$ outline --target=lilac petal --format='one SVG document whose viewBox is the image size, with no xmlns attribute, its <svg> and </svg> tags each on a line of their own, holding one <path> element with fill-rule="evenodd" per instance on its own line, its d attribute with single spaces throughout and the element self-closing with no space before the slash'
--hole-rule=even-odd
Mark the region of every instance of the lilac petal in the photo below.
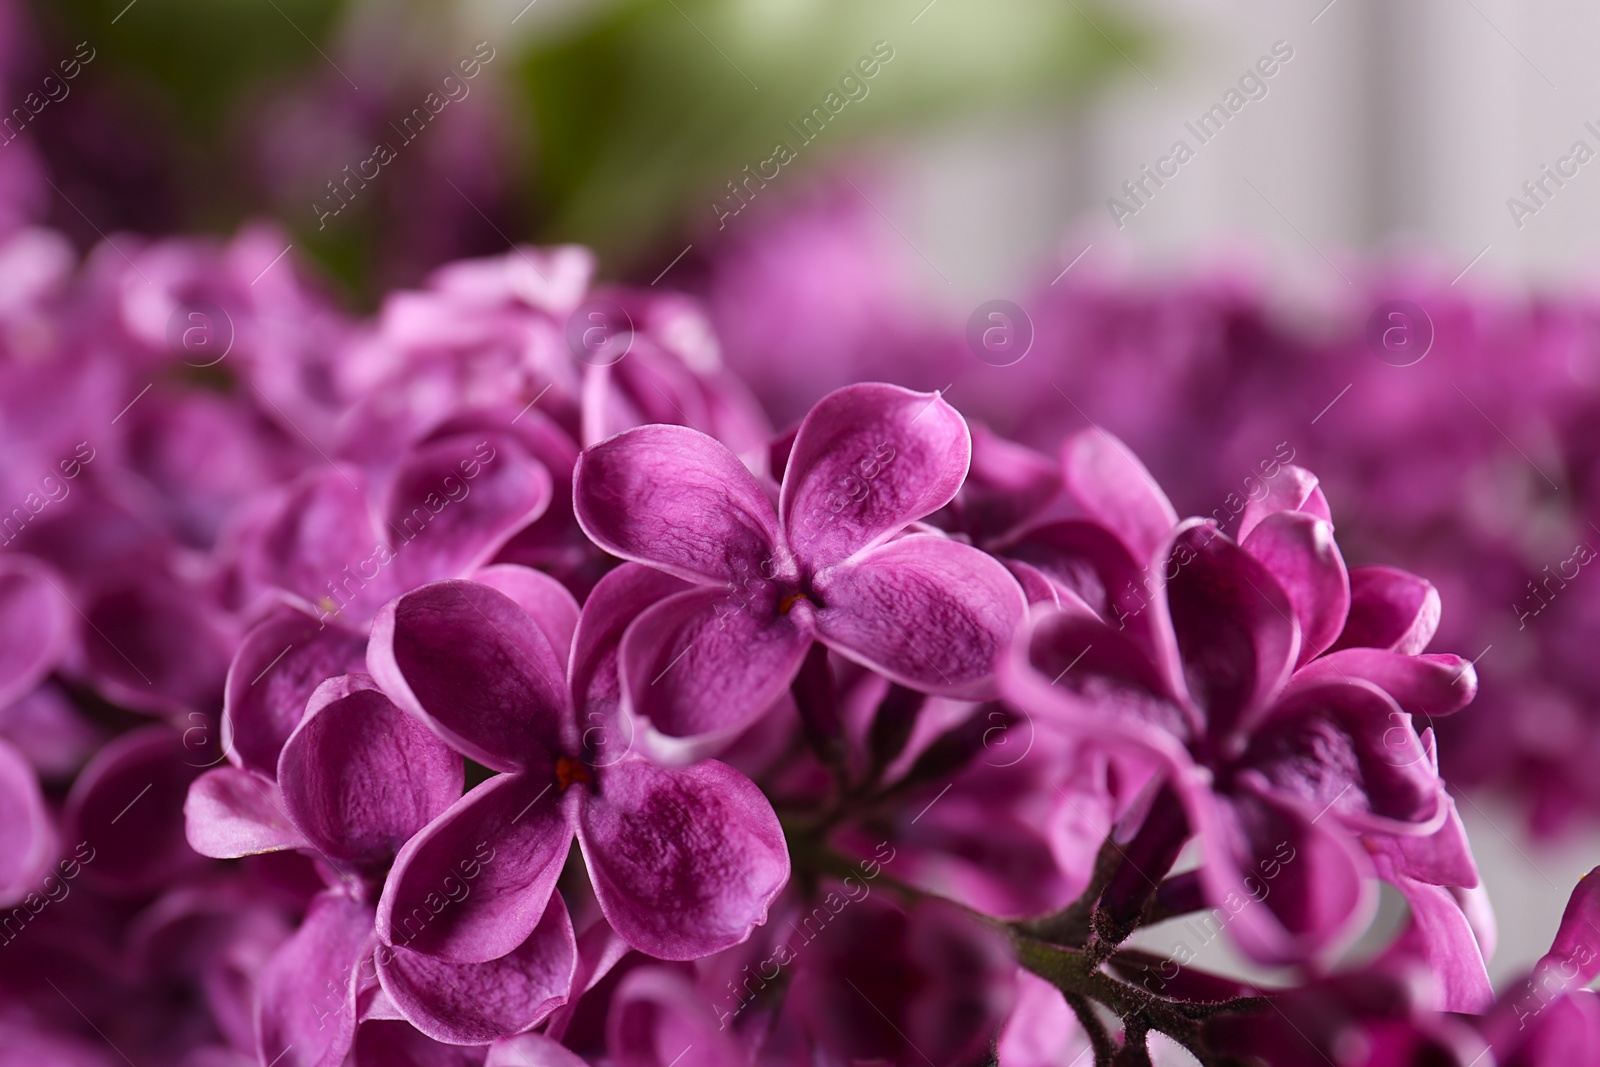
<svg viewBox="0 0 1600 1067">
<path fill-rule="evenodd" d="M 975 541 L 987 547 L 991 539 L 1004 535 L 1037 514 L 1062 490 L 1062 479 L 1058 464 L 1048 457 L 996 434 L 983 425 L 971 425 L 972 456 L 970 473 L 951 509 L 961 516 L 961 528 L 972 534 Z"/>
<path fill-rule="evenodd" d="M 1471 662 L 1450 654 L 1411 655 L 1373 648 L 1354 647 L 1327 654 L 1305 665 L 1292 679 L 1290 690 L 1306 684 L 1363 679 L 1371 682 L 1391 695 L 1405 712 L 1433 717 L 1449 715 L 1463 708 L 1473 700 L 1477 691 L 1477 675 Z"/>
<path fill-rule="evenodd" d="M 258 981 L 258 1050 L 262 1063 L 274 1063 L 282 1067 L 341 1067 L 355 1037 L 357 997 L 369 972 L 373 938 L 370 908 L 348 897 L 327 890 L 314 898 L 301 928 L 283 944 L 263 968 Z"/>
<path fill-rule="evenodd" d="M 1078 432 L 1063 445 L 1061 455 L 1066 491 L 1094 520 L 1116 533 L 1142 567 L 1151 563 L 1179 521 L 1176 512 L 1147 469 L 1121 441 L 1099 428 Z"/>
<path fill-rule="evenodd" d="M 695 589 L 677 579 L 644 565 L 625 563 L 610 572 L 596 584 L 584 604 L 572 645 L 570 683 L 575 706 L 585 709 L 596 703 L 605 704 L 620 699 L 614 675 L 617 654 L 624 632 L 644 611 L 669 596 Z"/>
<path fill-rule="evenodd" d="M 383 598 L 376 593 L 364 593 L 365 580 L 347 571 L 373 556 L 382 540 L 375 526 L 359 473 L 338 468 L 318 468 L 277 494 L 243 534 L 241 552 L 243 570 L 255 582 L 291 593 L 309 610 L 331 610 L 348 600 L 347 613 L 360 625 Z"/>
<path fill-rule="evenodd" d="M 1337 821 L 1320 819 L 1316 810 L 1275 796 L 1265 782 L 1247 772 L 1238 795 L 1212 797 L 1207 787 L 1186 789 L 1186 807 L 1202 841 L 1204 861 L 1201 875 L 1213 907 L 1231 918 L 1225 926 L 1246 955 L 1263 964 L 1288 964 L 1310 958 L 1336 939 L 1361 912 L 1370 890 L 1371 864 L 1352 836 L 1338 828 Z"/>
<path fill-rule="evenodd" d="M 1442 783 L 1408 715 L 1384 692 L 1369 682 L 1355 680 L 1300 687 L 1283 698 L 1253 735 L 1243 762 L 1259 770 L 1273 785 L 1330 818 L 1336 818 L 1361 831 L 1422 834 L 1437 831 L 1448 814 Z"/>
<path fill-rule="evenodd" d="M 497 590 L 513 600 L 542 631 L 561 663 L 568 661 L 580 614 L 580 607 L 569 590 L 553 577 L 526 566 L 501 564 L 477 570 L 472 576 L 473 581 Z"/>
<path fill-rule="evenodd" d="M 1000 1032 L 997 1049 L 998 1062 L 1006 1067 L 1054 1067 L 1083 1060 L 1090 1055 L 1089 1039 L 1057 988 L 1049 982 L 1026 971 L 1018 971 L 1016 1005 Z"/>
<path fill-rule="evenodd" d="M 1143 637 L 1152 634 L 1162 613 L 1157 596 L 1155 572 L 1135 561 L 1127 545 L 1104 526 L 1083 520 L 1062 520 L 1031 529 L 1024 538 L 1003 551 L 1008 558 L 1030 564 L 1081 600 L 1109 623 Z"/>
<path fill-rule="evenodd" d="M 850 564 L 817 575 L 814 583 L 824 605 L 817 610 L 817 635 L 834 650 L 909 687 L 952 696 L 987 696 L 990 692 L 996 659 L 1009 644 L 1028 607 L 1020 587 L 1001 563 L 977 549 L 936 536 L 911 535 L 869 551 Z"/>
<path fill-rule="evenodd" d="M 363 668 L 366 638 L 337 627 L 325 627 L 301 611 L 281 607 L 248 632 L 236 653 L 225 684 L 223 711 L 223 750 L 234 765 L 269 776 L 275 774 L 281 748 L 300 721 L 312 692 L 325 680 Z"/>
<path fill-rule="evenodd" d="M 780 497 L 781 521 L 791 549 L 815 569 L 834 565 L 887 540 L 912 522 L 935 512 L 953 499 L 966 476 L 971 457 L 970 435 L 964 418 L 938 394 L 922 393 L 883 383 L 863 383 L 840 388 L 821 399 L 801 423 L 786 466 Z"/>
<path fill-rule="evenodd" d="M 683 974 L 661 967 L 652 966 L 635 969 L 618 985 L 607 1021 L 607 1048 L 617 1067 L 683 1067 L 673 1059 L 693 1047 L 696 1067 L 748 1067 L 751 1055 L 741 1048 L 727 1027 L 728 1012 L 714 1011 L 711 1001 Z"/>
<path fill-rule="evenodd" d="M 463 759 L 420 721 L 396 708 L 366 675 L 347 675 L 325 681 L 313 694 L 304 719 L 283 748 L 277 775 L 287 813 L 313 846 L 332 859 L 367 865 L 386 864 L 406 841 L 462 796 Z"/>
<path fill-rule="evenodd" d="M 1166 594 L 1187 687 L 1206 717 L 1211 736 L 1222 737 L 1233 731 L 1247 731 L 1251 720 L 1286 683 L 1299 653 L 1300 631 L 1292 617 L 1293 607 L 1282 586 L 1263 564 L 1208 524 L 1187 525 L 1175 539 L 1168 564 Z"/>
<path fill-rule="evenodd" d="M 71 608 L 64 595 L 55 589 L 46 569 L 26 556 L 8 554 L 0 557 L 0 707 L 9 706 L 35 688 L 54 667 L 72 636 Z"/>
<path fill-rule="evenodd" d="M 364 1019 L 358 1030 L 348 1067 L 485 1067 L 486 1049 L 479 1047 L 444 1044 L 423 1035 L 406 1020 Z"/>
<path fill-rule="evenodd" d="M 766 918 L 769 905 L 787 882 L 790 866 L 786 842 L 771 804 L 753 782 L 729 766 L 712 760 L 676 770 L 661 769 L 641 760 L 632 759 L 598 773 L 598 792 L 587 797 L 580 813 L 579 839 L 601 909 L 616 933 L 642 952 L 666 959 L 696 959 L 744 941 Z"/>
<path fill-rule="evenodd" d="M 1448 888 L 1400 878 L 1396 884 L 1409 905 L 1411 913 L 1407 925 L 1386 950 L 1376 966 L 1383 967 L 1387 961 L 1414 959 L 1425 963 L 1435 982 L 1435 1003 L 1431 1006 L 1438 1011 L 1484 1014 L 1494 1002 L 1494 993 L 1486 968 L 1483 953 L 1473 929 L 1456 898 Z"/>
<path fill-rule="evenodd" d="M 490 1046 L 483 1067 L 588 1067 L 587 1063 L 580 1057 L 545 1035 L 529 1033 L 501 1039 Z"/>
<path fill-rule="evenodd" d="M 462 753 L 499 771 L 535 765 L 562 747 L 562 731 L 569 715 L 564 666 L 542 630 L 514 600 L 487 586 L 459 579 L 428 584 L 384 606 L 374 623 L 367 658 L 370 673 L 395 704 L 421 718 Z"/>
<path fill-rule="evenodd" d="M 1574 972 L 1570 980 L 1574 988 L 1589 984 L 1600 972 L 1600 867 L 1596 867 L 1581 878 L 1573 891 L 1565 908 L 1550 950 L 1541 960 L 1541 965 L 1555 965 L 1565 974 Z"/>
<path fill-rule="evenodd" d="M 409 1021 L 428 1037 L 454 1045 L 483 1045 L 500 1038 L 526 1031 L 542 1022 L 570 996 L 576 959 L 575 939 L 567 909 L 560 895 L 551 895 L 535 928 L 507 954 L 484 962 L 454 963 L 404 948 L 380 946 L 376 953 L 379 977 L 386 992 Z"/>
<path fill-rule="evenodd" d="M 1244 508 L 1237 537 L 1241 542 L 1248 538 L 1257 525 L 1269 517 L 1286 511 L 1304 513 L 1331 523 L 1331 515 L 1327 500 L 1320 488 L 1318 478 L 1309 471 L 1294 465 L 1283 466 L 1266 484 L 1268 491 L 1262 499 L 1251 499 Z"/>
<path fill-rule="evenodd" d="M 774 557 L 778 543 L 777 524 L 770 498 L 742 463 L 721 443 L 688 427 L 654 424 L 630 430 L 588 448 L 581 454 L 574 474 L 575 516 L 586 534 L 603 549 L 624 559 L 651 564 L 692 583 L 721 585 L 737 581 L 741 575 L 762 573 L 762 563 Z"/>
<path fill-rule="evenodd" d="M 185 761 L 188 754 L 178 733 L 165 725 L 150 725 L 125 734 L 105 746 L 80 774 L 69 794 L 64 815 L 67 839 L 91 842 L 96 851 L 95 860 L 85 866 L 85 876 L 111 892 L 141 892 L 164 884 L 200 860 L 186 842 L 183 809 L 190 782 L 199 775 L 199 768 Z"/>
<path fill-rule="evenodd" d="M 187 841 L 196 852 L 211 858 L 224 859 L 304 847 L 309 843 L 288 819 L 276 784 L 246 771 L 225 767 L 208 771 L 190 785 L 184 807 Z"/>
<path fill-rule="evenodd" d="M 785 616 L 758 601 L 749 607 L 726 590 L 693 589 L 664 599 L 641 613 L 623 636 L 618 655 L 622 705 L 643 735 L 635 737 L 656 758 L 677 764 L 702 757 L 748 725 L 782 695 L 793 680 L 812 642 L 800 610 Z"/>
<path fill-rule="evenodd" d="M 1343 630 L 1350 605 L 1349 576 L 1328 522 L 1302 512 L 1279 512 L 1259 522 L 1241 545 L 1276 577 L 1290 601 L 1302 634 L 1298 663 L 1303 664 L 1332 645 Z"/>
<path fill-rule="evenodd" d="M 384 533 L 394 553 L 391 565 L 398 572 L 388 586 L 397 592 L 439 578 L 462 577 L 489 560 L 507 540 L 544 514 L 552 499 L 552 481 L 543 464 L 531 457 L 514 436 L 502 433 L 457 434 L 416 446 L 397 473 L 386 500 Z"/>
<path fill-rule="evenodd" d="M 998 676 L 1001 692 L 1012 705 L 1037 718 L 1038 724 L 1113 743 L 1119 748 L 1159 754 L 1177 768 L 1191 763 L 1183 745 L 1197 736 L 1196 716 L 1183 709 L 1144 650 L 1135 641 L 1092 616 L 1070 610 L 1036 609 L 1020 628 L 1008 653 L 1001 660 Z"/>
<path fill-rule="evenodd" d="M 493 777 L 464 796 L 402 847 L 385 883 L 375 923 L 382 942 L 457 962 L 479 962 L 505 955 L 527 938 L 539 921 L 571 847 L 574 816 L 571 799 L 554 794 L 554 776 L 510 774 Z"/>
<path fill-rule="evenodd" d="M 1350 570 L 1351 603 L 1348 621 L 1334 648 L 1339 649 L 1358 647 L 1385 649 L 1407 655 L 1419 654 L 1431 640 L 1439 624 L 1442 609 L 1439 594 L 1431 583 L 1406 571 L 1385 566 L 1361 566 Z"/>
<path fill-rule="evenodd" d="M 37 885 L 55 856 L 56 838 L 39 784 L 32 768 L 11 745 L 0 740 L 0 906 L 8 906 L 20 900 Z"/>
</svg>

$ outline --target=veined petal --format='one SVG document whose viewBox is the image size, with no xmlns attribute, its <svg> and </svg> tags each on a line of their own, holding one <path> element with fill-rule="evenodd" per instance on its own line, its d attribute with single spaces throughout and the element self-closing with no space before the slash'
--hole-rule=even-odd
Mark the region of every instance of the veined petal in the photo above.
<svg viewBox="0 0 1600 1067">
<path fill-rule="evenodd" d="M 755 926 L 765 922 L 769 905 L 787 882 L 790 868 L 787 844 L 769 801 L 755 784 L 733 768 L 712 760 L 672 771 L 634 758 L 599 772 L 597 792 L 585 797 L 579 820 L 579 839 L 601 909 L 615 932 L 641 951 L 664 959 L 697 959 L 746 940 Z"/>
<path fill-rule="evenodd" d="M 786 616 L 762 601 L 743 602 L 726 590 L 700 588 L 670 596 L 642 612 L 623 635 L 618 656 L 622 705 L 638 731 L 632 740 L 656 758 L 677 763 L 703 757 L 762 714 L 791 684 L 812 641 L 800 609 Z"/>
<path fill-rule="evenodd" d="M 371 865 L 386 863 L 408 839 L 462 796 L 463 759 L 421 721 L 397 708 L 366 675 L 346 675 L 323 682 L 312 696 L 304 719 L 285 745 L 279 761 L 277 777 L 287 813 L 312 844 L 330 858 Z"/>
<path fill-rule="evenodd" d="M 388 586 L 397 592 L 432 580 L 463 576 L 489 560 L 508 539 L 542 515 L 552 501 L 552 478 L 541 463 L 530 456 L 513 434 L 481 432 L 451 435 L 419 445 L 407 455 L 390 488 L 385 507 L 385 535 L 392 548 L 395 573 Z"/>
<path fill-rule="evenodd" d="M 258 1051 L 262 1062 L 297 1067 L 340 1067 L 350 1049 L 357 1023 L 357 997 L 364 983 L 369 982 L 373 941 L 370 907 L 331 891 L 315 897 L 300 929 L 282 945 L 264 967 L 258 981 Z"/>
<path fill-rule="evenodd" d="M 1360 679 L 1373 683 L 1393 697 L 1403 710 L 1411 714 L 1436 717 L 1452 714 L 1471 702 L 1477 693 L 1477 675 L 1471 662 L 1452 654 L 1411 655 L 1374 648 L 1354 647 L 1327 654 L 1308 663 L 1296 673 L 1289 687 L 1290 691 L 1309 684 Z"/>
<path fill-rule="evenodd" d="M 224 766 L 208 771 L 191 784 L 184 806 L 187 841 L 196 852 L 212 858 L 225 859 L 302 847 L 309 843 L 290 821 L 284 809 L 277 785 L 250 772 Z"/>
<path fill-rule="evenodd" d="M 382 942 L 456 962 L 482 962 L 507 954 L 526 939 L 542 917 L 572 843 L 574 814 L 571 800 L 555 792 L 553 775 L 508 774 L 494 777 L 466 794 L 401 848 L 383 888 L 375 921 Z"/>
<path fill-rule="evenodd" d="M 910 535 L 878 547 L 850 562 L 817 575 L 814 583 L 823 603 L 816 612 L 818 636 L 831 648 L 911 688 L 944 695 L 979 697 L 991 695 L 996 658 L 1009 644 L 1028 607 L 1019 585 L 999 561 L 975 548 L 932 535 Z"/>
<path fill-rule="evenodd" d="M 325 680 L 363 668 L 366 646 L 365 637 L 335 626 L 322 626 L 316 619 L 292 608 L 279 608 L 251 630 L 237 650 L 225 684 L 223 714 L 223 750 L 233 765 L 268 776 L 275 774 L 281 748 L 300 721 L 313 691 Z"/>
<path fill-rule="evenodd" d="M 540 765 L 562 748 L 562 733 L 570 716 L 563 664 L 541 629 L 513 599 L 487 585 L 448 579 L 423 586 L 385 605 L 374 623 L 367 657 L 370 673 L 392 701 L 424 721 L 465 755 L 498 770 Z"/>
<path fill-rule="evenodd" d="M 401 947 L 380 946 L 376 952 L 378 976 L 386 992 L 412 1025 L 434 1040 L 457 1045 L 480 1045 L 534 1028 L 568 1000 L 576 961 L 575 939 L 568 911 L 560 895 L 551 895 L 535 928 L 507 954 L 477 964 L 450 962 Z"/>
<path fill-rule="evenodd" d="M 575 513 L 580 526 L 601 548 L 624 559 L 650 564 L 692 583 L 722 585 L 739 581 L 743 575 L 763 573 L 763 565 L 777 554 L 778 529 L 770 498 L 736 456 L 718 441 L 687 427 L 652 423 L 624 432 L 588 448 L 580 456 L 574 475 Z"/>
<path fill-rule="evenodd" d="M 790 548 L 814 569 L 836 565 L 857 553 L 882 543 L 912 523 L 952 501 L 967 474 L 971 458 L 971 439 L 965 419 L 938 394 L 921 393 L 884 383 L 861 383 L 840 388 L 821 399 L 801 423 L 785 469 L 778 511 Z"/>
<path fill-rule="evenodd" d="M 530 567 L 506 564 L 499 564 L 478 570 L 472 574 L 472 581 L 497 590 L 516 602 L 543 633 L 560 661 L 565 664 L 568 660 L 580 613 L 579 605 L 567 588 L 554 578 Z"/>
</svg>

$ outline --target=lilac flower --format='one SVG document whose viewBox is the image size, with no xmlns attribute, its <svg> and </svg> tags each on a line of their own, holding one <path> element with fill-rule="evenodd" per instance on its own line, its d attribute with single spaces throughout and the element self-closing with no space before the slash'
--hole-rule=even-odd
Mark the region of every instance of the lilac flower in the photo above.
<svg viewBox="0 0 1600 1067">
<path fill-rule="evenodd" d="M 715 760 L 672 771 L 651 765 L 620 743 L 616 670 L 618 641 L 642 608 L 660 598 L 662 578 L 645 568 L 625 567 L 599 583 L 580 616 L 575 602 L 555 580 L 520 567 L 493 567 L 475 580 L 433 582 L 386 605 L 374 625 L 368 660 L 374 676 L 393 700 L 480 763 L 504 772 L 469 792 L 402 849 L 378 907 L 378 934 L 389 945 L 409 936 L 408 922 L 460 857 L 483 841 L 496 855 L 474 894 L 413 936 L 400 958 L 422 955 L 462 963 L 498 958 L 521 942 L 540 920 L 576 834 L 604 918 L 623 940 L 648 954 L 669 959 L 695 959 L 746 939 L 788 877 L 789 859 L 782 832 L 767 800 L 745 776 Z"/>
<path fill-rule="evenodd" d="M 1356 835 L 1415 836 L 1435 833 L 1450 814 L 1443 789 L 1411 717 L 1447 715 L 1469 702 L 1476 687 L 1470 664 L 1455 656 L 1419 655 L 1437 619 L 1436 602 L 1414 595 L 1421 584 L 1391 574 L 1364 586 L 1362 611 L 1353 611 L 1350 587 L 1314 477 L 1288 470 L 1268 502 L 1245 516 L 1242 545 L 1199 519 L 1169 527 L 1170 506 L 1148 478 L 1129 479 L 1108 466 L 1082 482 L 1079 493 L 1121 524 L 1122 555 L 1085 573 L 1151 574 L 1136 591 L 1140 626 L 1127 627 L 1127 607 L 1115 612 L 1120 628 L 1080 607 L 1042 612 L 1024 628 L 1002 675 L 1010 700 L 1078 734 L 1152 756 L 1167 775 L 1169 794 L 1155 803 L 1140 837 L 1155 850 L 1145 860 L 1166 869 L 1188 834 L 1198 833 L 1205 853 L 1200 876 L 1209 902 L 1230 908 L 1230 930 L 1248 953 L 1266 962 L 1306 958 L 1343 930 L 1358 908 L 1372 866 Z"/>
<path fill-rule="evenodd" d="M 809 413 L 793 442 L 777 503 L 725 447 L 692 429 L 654 425 L 629 431 L 584 451 L 575 474 L 576 514 L 588 535 L 613 554 L 658 568 L 694 585 L 642 614 L 623 639 L 621 667 L 624 706 L 643 724 L 653 753 L 684 756 L 747 725 L 787 688 L 815 640 L 911 688 L 954 695 L 982 695 L 989 687 L 993 662 L 1025 608 L 1019 587 L 996 561 L 971 547 L 928 534 L 896 535 L 950 501 L 966 474 L 971 449 L 965 422 L 941 397 L 866 383 L 832 392 Z"/>
<path fill-rule="evenodd" d="M 536 1026 L 567 998 L 576 952 L 565 907 L 556 897 L 529 930 L 495 957 L 463 965 L 429 959 L 393 941 L 379 948 L 375 935 L 375 908 L 391 865 L 407 842 L 460 798 L 463 776 L 462 758 L 422 724 L 401 712 L 363 675 L 333 678 L 318 688 L 302 720 L 279 754 L 276 783 L 231 767 L 210 771 L 193 785 L 186 807 L 189 842 L 204 855 L 225 858 L 290 848 L 308 849 L 318 857 L 328 888 L 313 900 L 305 921 L 261 972 L 260 1052 L 267 1061 L 281 1054 L 300 1064 L 339 1064 L 350 1050 L 365 1002 L 377 982 L 402 1017 L 434 1039 L 456 1044 L 479 1044 Z M 468 848 L 430 887 L 420 914 L 424 923 L 440 918 L 464 885 L 469 895 L 478 874 L 500 857 Z"/>
<path fill-rule="evenodd" d="M 445 425 L 440 434 L 411 449 L 382 481 L 347 466 L 314 472 L 263 499 L 238 535 L 239 569 L 260 602 L 287 602 L 270 609 L 243 639 L 228 674 L 223 718 L 231 734 L 224 750 L 237 766 L 270 774 L 284 740 L 298 723 L 311 691 L 325 679 L 360 668 L 370 620 L 383 603 L 430 580 L 468 574 L 489 562 L 500 547 L 544 513 L 551 499 L 551 475 L 515 433 Z M 534 438 L 559 463 L 560 439 Z M 375 514 L 371 495 L 381 501 Z"/>
</svg>

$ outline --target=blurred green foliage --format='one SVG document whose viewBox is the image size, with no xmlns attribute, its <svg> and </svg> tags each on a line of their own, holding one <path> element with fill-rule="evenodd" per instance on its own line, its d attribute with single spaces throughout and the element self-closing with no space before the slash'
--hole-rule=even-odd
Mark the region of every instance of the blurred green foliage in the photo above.
<svg viewBox="0 0 1600 1067">
<path fill-rule="evenodd" d="M 465 40 L 487 37 L 506 58 L 492 69 L 512 82 L 510 120 L 528 165 L 516 210 L 496 215 L 519 220 L 515 239 L 580 241 L 595 246 L 614 267 L 638 261 L 670 237 L 716 224 L 712 203 L 745 168 L 769 159 L 780 140 L 798 151 L 778 182 L 869 139 L 989 111 L 1061 106 L 1147 49 L 1148 37 L 1135 22 L 1087 0 L 567 0 L 561 18 L 518 17 L 523 0 L 402 1 L 381 8 L 362 0 L 134 0 L 34 0 L 35 15 L 52 41 L 89 39 L 100 52 L 93 72 L 157 113 L 173 164 L 180 228 L 228 228 L 247 215 L 274 213 L 245 167 L 245 107 L 298 78 L 329 79 L 355 16 L 414 20 L 445 67 Z M 847 72 L 881 40 L 894 55 L 867 84 L 867 95 L 843 108 L 813 143 L 804 145 L 788 124 L 822 103 Z M 287 220 L 342 275 L 360 271 L 364 257 L 343 244 L 384 230 L 383 217 L 362 218 L 335 241 L 310 239 L 307 213 L 296 211 Z"/>
</svg>

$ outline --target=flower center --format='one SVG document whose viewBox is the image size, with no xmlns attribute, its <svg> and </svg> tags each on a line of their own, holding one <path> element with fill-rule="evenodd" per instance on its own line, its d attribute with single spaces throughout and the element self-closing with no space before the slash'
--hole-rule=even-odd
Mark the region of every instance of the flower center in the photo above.
<svg viewBox="0 0 1600 1067">
<path fill-rule="evenodd" d="M 567 756 L 560 756 L 556 762 L 556 790 L 559 796 L 575 783 L 590 784 L 593 780 L 590 768 L 580 760 Z"/>
<path fill-rule="evenodd" d="M 808 600 L 807 596 L 802 592 L 797 592 L 786 596 L 779 602 L 779 613 L 782 615 L 787 615 L 797 602 Z"/>
</svg>

